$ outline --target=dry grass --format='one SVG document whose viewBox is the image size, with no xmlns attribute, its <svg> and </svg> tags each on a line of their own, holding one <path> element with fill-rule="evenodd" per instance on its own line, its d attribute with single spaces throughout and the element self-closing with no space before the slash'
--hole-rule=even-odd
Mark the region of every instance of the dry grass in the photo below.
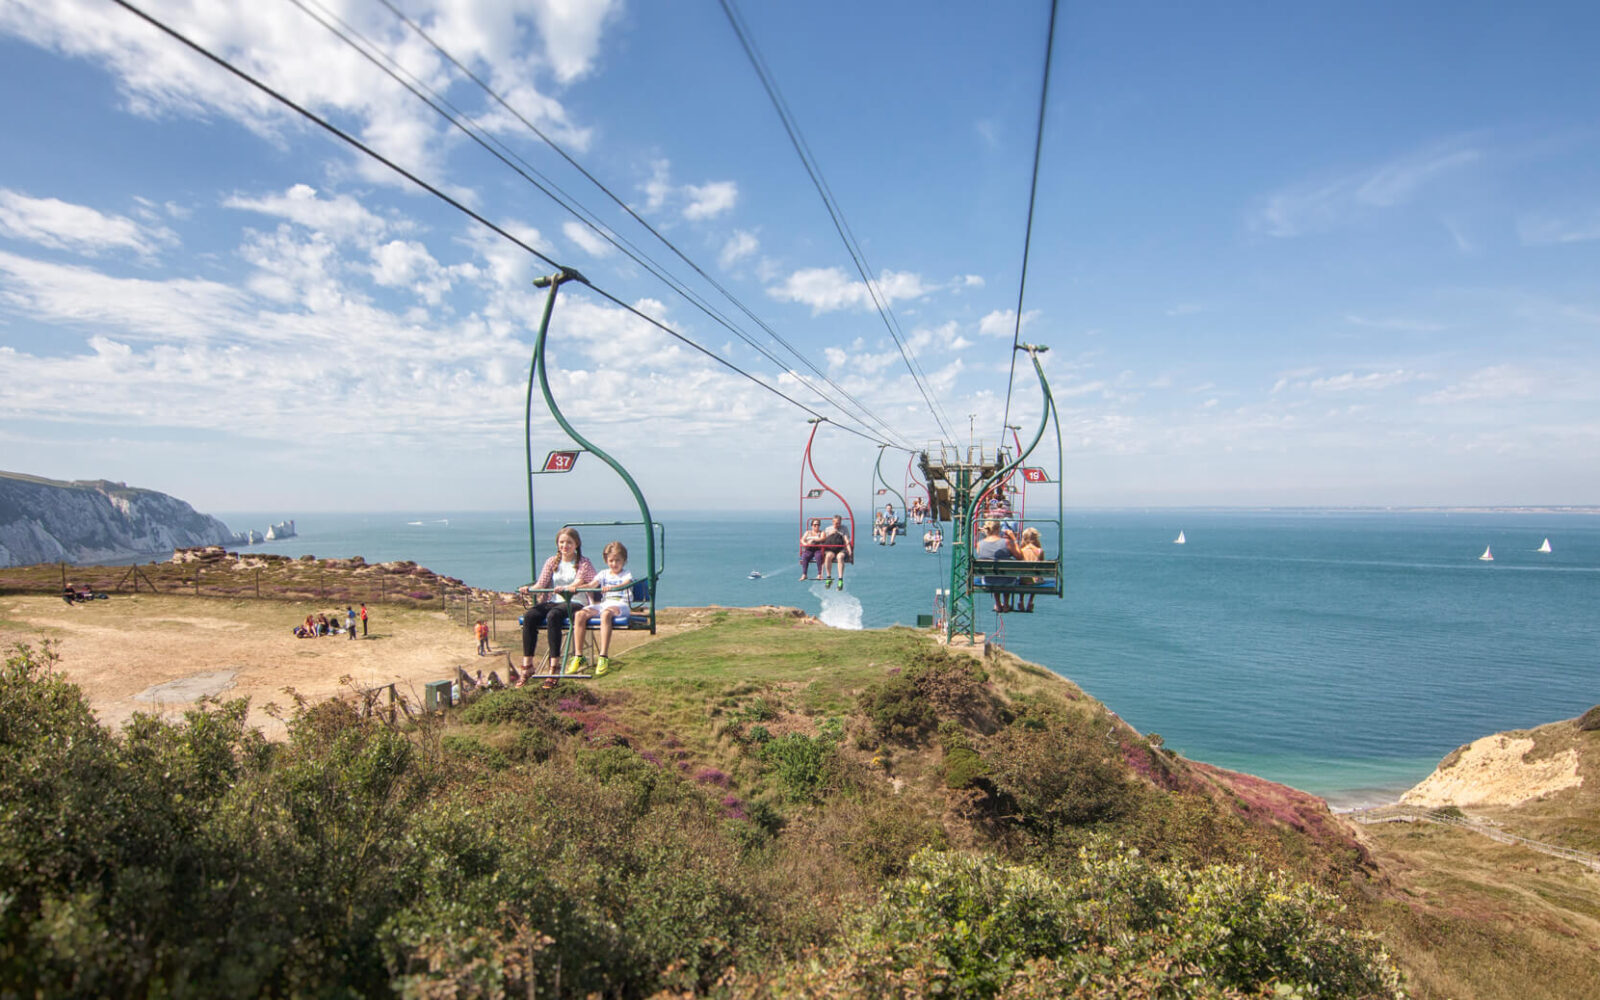
<svg viewBox="0 0 1600 1000">
<path fill-rule="evenodd" d="M 1363 828 L 1363 838 L 1388 884 L 1366 910 L 1407 971 L 1416 997 L 1466 1000 L 1563 1000 L 1594 995 L 1600 979 L 1600 873 L 1517 846 L 1504 845 L 1461 829 L 1425 823 L 1385 823 Z"/>
</svg>

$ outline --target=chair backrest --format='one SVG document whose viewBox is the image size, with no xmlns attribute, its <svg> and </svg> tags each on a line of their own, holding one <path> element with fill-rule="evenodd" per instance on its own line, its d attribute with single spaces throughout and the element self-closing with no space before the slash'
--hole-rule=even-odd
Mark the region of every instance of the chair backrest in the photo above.
<svg viewBox="0 0 1600 1000">
<path fill-rule="evenodd" d="M 649 582 L 646 578 L 634 582 L 631 592 L 630 604 L 634 605 L 647 604 L 650 599 L 650 591 Z"/>
</svg>

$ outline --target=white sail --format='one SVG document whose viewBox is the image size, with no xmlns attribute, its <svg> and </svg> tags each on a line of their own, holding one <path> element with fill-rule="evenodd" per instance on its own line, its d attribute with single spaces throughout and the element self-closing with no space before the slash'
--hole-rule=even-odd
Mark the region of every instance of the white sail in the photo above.
<svg viewBox="0 0 1600 1000">
<path fill-rule="evenodd" d="M 1536 551 L 1542 553 L 1548 554 L 1553 552 L 1548 536 L 1543 541 L 1541 545 Z"/>
<path fill-rule="evenodd" d="M 1479 558 L 1480 561 L 1493 561 L 1494 559 L 1490 547 L 1486 545 L 1485 551 Z"/>
<path fill-rule="evenodd" d="M 1183 531 L 1181 529 L 1180 532 L 1173 544 L 1180 544 L 1178 545 L 1186 544 L 1186 539 Z"/>
</svg>

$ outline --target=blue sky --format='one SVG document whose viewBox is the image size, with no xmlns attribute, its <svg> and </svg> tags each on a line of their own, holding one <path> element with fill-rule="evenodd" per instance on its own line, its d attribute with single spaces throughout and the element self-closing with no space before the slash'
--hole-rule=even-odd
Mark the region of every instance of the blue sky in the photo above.
<svg viewBox="0 0 1600 1000">
<path fill-rule="evenodd" d="M 1069 506 L 1600 504 L 1600 94 L 1592 59 L 1600 12 L 1593 4 L 1187 4 L 1066 4 L 1058 28 L 1022 338 L 1043 345 L 1062 420 Z M 515 509 L 523 500 L 523 397 L 544 265 L 201 60 L 106 0 L 0 3 L 0 242 L 0 468 L 59 478 L 112 478 L 178 495 L 203 510 Z M 892 430 L 897 445 L 942 438 L 717 2 L 474 2 L 399 5 L 652 226 Z M 812 2 L 740 8 L 956 438 L 993 441 L 1003 421 L 1048 5 Z M 152 0 L 143 8 L 330 119 L 601 288 L 845 425 L 861 426 L 815 395 L 816 376 L 786 354 L 776 366 L 461 135 L 289 0 L 224 5 Z M 658 508 L 793 506 L 808 414 L 593 295 L 568 285 L 552 326 L 554 389 L 575 425 L 627 464 Z M 306 9 L 335 12 L 779 355 L 766 333 L 374 0 L 303 0 Z M 825 427 L 817 469 L 850 497 L 866 500 L 877 443 Z M 625 504 L 610 474 L 593 462 L 538 483 L 552 503 Z M 1038 420 L 1038 391 L 1019 367 L 1011 416 Z M 539 418 L 536 451 L 562 444 L 552 422 Z"/>
</svg>

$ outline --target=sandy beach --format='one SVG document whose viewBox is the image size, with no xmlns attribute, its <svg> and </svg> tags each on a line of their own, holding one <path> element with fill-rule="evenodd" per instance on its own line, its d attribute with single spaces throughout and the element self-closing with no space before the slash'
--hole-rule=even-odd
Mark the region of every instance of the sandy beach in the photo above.
<svg viewBox="0 0 1600 1000">
<path fill-rule="evenodd" d="M 369 635 L 352 640 L 343 634 L 312 639 L 296 639 L 291 629 L 309 613 L 334 611 L 333 607 L 289 602 L 213 599 L 138 594 L 68 606 L 58 597 L 11 595 L 0 597 L 0 646 L 54 644 L 61 672 L 84 690 L 102 723 L 119 727 L 137 712 L 176 716 L 204 695 L 250 699 L 250 721 L 273 739 L 283 734 L 283 724 L 263 710 L 269 705 L 291 706 L 288 688 L 315 701 L 347 693 L 353 689 L 395 684 L 398 690 L 420 706 L 425 682 L 453 677 L 455 668 L 504 672 L 507 651 L 520 655 L 520 639 L 515 620 L 499 620 L 491 657 L 478 657 L 472 628 L 451 622 L 443 612 L 370 606 Z M 614 652 L 639 639 L 619 636 Z"/>
</svg>

